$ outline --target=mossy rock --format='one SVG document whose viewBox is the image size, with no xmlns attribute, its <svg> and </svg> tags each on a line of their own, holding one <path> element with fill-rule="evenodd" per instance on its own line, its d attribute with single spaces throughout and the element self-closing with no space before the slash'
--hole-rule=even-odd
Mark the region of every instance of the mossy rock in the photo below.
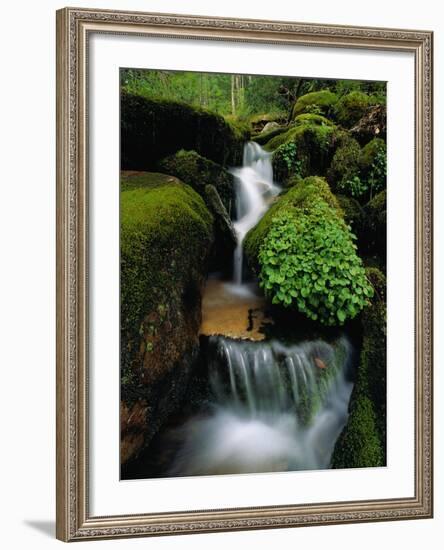
<svg viewBox="0 0 444 550">
<path fill-rule="evenodd" d="M 171 176 L 160 174 L 144 173 L 122 177 L 121 208 L 121 363 L 124 380 L 135 379 L 138 384 L 148 384 L 161 379 L 170 368 L 180 360 L 186 350 L 196 345 L 200 319 L 200 292 L 206 273 L 209 251 L 213 241 L 213 218 L 201 197 L 190 187 Z"/>
<path fill-rule="evenodd" d="M 285 132 L 271 139 L 264 147 L 267 151 L 273 151 L 272 159 L 274 176 L 275 180 L 284 184 L 293 175 L 304 177 L 312 175 L 324 175 L 332 159 L 334 149 L 336 130 L 335 126 L 305 123 L 296 125 Z"/>
<path fill-rule="evenodd" d="M 378 194 L 364 206 L 363 231 L 364 248 L 367 254 L 372 255 L 377 255 L 385 267 L 386 261 L 387 237 L 386 220 L 386 215 L 387 205 L 386 207 L 387 194 L 385 190 Z"/>
<path fill-rule="evenodd" d="M 360 171 L 361 149 L 358 142 L 354 139 L 349 137 L 348 139 L 341 139 L 342 143 L 336 150 L 333 156 L 332 161 L 328 169 L 327 176 L 328 181 L 335 193 L 340 186 L 341 189 L 347 186 L 343 185 L 348 181 L 359 175 Z"/>
<path fill-rule="evenodd" d="M 121 168 L 125 170 L 154 170 L 159 160 L 181 149 L 194 150 L 203 156 L 222 165 L 234 165 L 242 163 L 243 143 L 250 137 L 245 131 L 229 123 L 220 115 L 177 102 L 148 98 L 140 95 L 123 92 L 121 96 Z"/>
<path fill-rule="evenodd" d="M 325 180 L 318 177 L 309 177 L 298 182 L 273 204 L 257 225 L 247 235 L 244 242 L 244 249 L 249 263 L 258 274 L 260 284 L 266 296 L 273 304 L 299 311 L 312 320 L 327 326 L 342 326 L 346 320 L 352 319 L 369 303 L 367 298 L 374 293 L 366 278 L 363 265 L 356 253 L 355 237 L 343 218 L 343 212 Z"/>
<path fill-rule="evenodd" d="M 387 148 L 384 140 L 380 138 L 374 138 L 366 144 L 362 149 L 362 153 L 360 161 L 361 166 L 362 170 L 367 171 L 370 169 L 375 160 L 377 155 L 381 152 L 386 153 Z"/>
<path fill-rule="evenodd" d="M 201 290 L 206 277 L 209 254 L 213 241 L 213 218 L 201 197 L 190 187 L 173 176 L 157 173 L 125 172 L 121 178 L 120 284 L 121 288 L 121 406 L 128 414 L 122 416 L 122 459 L 134 458 L 148 443 L 162 422 L 184 396 L 187 381 L 196 359 L 199 344 L 198 335 L 201 319 Z"/>
<path fill-rule="evenodd" d="M 334 126 L 334 122 L 330 120 L 324 116 L 316 114 L 310 113 L 304 113 L 296 116 L 291 124 L 298 125 L 305 124 L 327 126 Z"/>
<path fill-rule="evenodd" d="M 265 133 L 261 133 L 251 138 L 251 140 L 262 146 L 269 142 L 271 139 L 277 136 L 286 132 L 287 132 L 288 128 L 289 127 L 283 126 L 267 132 Z"/>
<path fill-rule="evenodd" d="M 323 115 L 327 115 L 331 112 L 332 108 L 336 103 L 338 99 L 336 94 L 328 90 L 320 90 L 322 91 L 311 92 L 300 97 L 296 102 L 293 108 L 292 117 L 293 119 L 303 113 L 310 113 Z"/>
<path fill-rule="evenodd" d="M 158 165 L 161 171 L 175 176 L 185 183 L 189 185 L 205 199 L 205 185 L 214 185 L 229 215 L 234 207 L 235 194 L 234 189 L 234 177 L 224 168 L 220 165 L 200 155 L 195 151 L 180 150 L 173 155 L 171 155 L 161 160 Z"/>
<path fill-rule="evenodd" d="M 336 443 L 332 459 L 333 468 L 373 467 L 386 466 L 386 281 L 384 275 L 378 270 L 374 268 L 367 268 L 366 274 L 374 289 L 374 296 L 370 306 L 363 311 L 360 320 L 363 336 L 359 365 L 349 407 L 349 416 L 348 421 Z"/>
<path fill-rule="evenodd" d="M 364 212 L 362 207 L 358 201 L 350 197 L 343 195 L 337 194 L 336 197 L 341 208 L 344 214 L 344 220 L 346 224 L 350 226 L 351 230 L 357 238 L 359 243 L 361 239 L 362 231 L 363 233 Z"/>
<path fill-rule="evenodd" d="M 333 115 L 336 121 L 345 128 L 350 128 L 356 124 L 364 115 L 367 111 L 370 105 L 371 101 L 370 97 L 366 94 L 360 91 L 352 91 L 339 99 L 335 105 L 333 111 Z"/>
</svg>

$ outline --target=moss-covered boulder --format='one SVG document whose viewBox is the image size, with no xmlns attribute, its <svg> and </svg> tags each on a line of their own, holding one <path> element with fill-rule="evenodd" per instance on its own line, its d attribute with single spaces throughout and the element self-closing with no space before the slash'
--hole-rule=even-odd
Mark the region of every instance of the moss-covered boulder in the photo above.
<svg viewBox="0 0 444 550">
<path fill-rule="evenodd" d="M 373 291 L 367 280 L 362 262 L 356 253 L 355 237 L 344 221 L 342 212 L 326 181 L 318 177 L 310 177 L 298 182 L 273 204 L 256 227 L 248 233 L 244 242 L 244 248 L 249 262 L 258 273 L 260 284 L 271 303 L 299 311 L 310 319 L 328 326 L 342 325 L 348 319 L 353 319 L 368 303 Z"/>
<path fill-rule="evenodd" d="M 387 233 L 386 226 L 386 199 L 387 195 L 385 190 L 378 194 L 364 206 L 363 230 L 362 234 L 364 249 L 368 255 L 377 255 L 385 267 L 386 262 Z"/>
<path fill-rule="evenodd" d="M 304 124 L 296 124 L 284 133 L 273 138 L 265 145 L 265 149 L 273 152 L 272 162 L 275 180 L 284 184 L 293 175 L 304 177 L 311 175 L 324 175 L 331 161 L 334 150 L 336 131 L 334 126 L 318 124 Z"/>
<path fill-rule="evenodd" d="M 125 175 L 121 182 L 121 322 L 121 391 L 122 411 L 121 438 L 122 460 L 133 458 L 146 446 L 161 424 L 180 402 L 198 350 L 198 335 L 201 319 L 201 289 L 205 279 L 209 254 L 213 240 L 213 219 L 202 198 L 190 187 L 172 176 L 155 173 L 134 173 Z"/>
<path fill-rule="evenodd" d="M 322 90 L 315 92 L 311 92 L 298 98 L 293 108 L 292 117 L 293 119 L 303 113 L 311 113 L 321 115 L 329 115 L 338 98 L 336 94 L 328 90 Z"/>
<path fill-rule="evenodd" d="M 158 165 L 160 170 L 165 173 L 173 175 L 189 185 L 203 197 L 205 197 L 205 189 L 206 185 L 212 185 L 216 188 L 221 199 L 229 215 L 234 207 L 235 192 L 234 189 L 234 177 L 224 168 L 220 165 L 200 155 L 195 151 L 187 151 L 182 149 L 174 154 L 167 157 L 161 160 Z"/>
<path fill-rule="evenodd" d="M 359 177 L 360 171 L 361 149 L 357 141 L 349 137 L 346 139 L 341 139 L 342 143 L 336 150 L 334 154 L 329 168 L 327 172 L 327 178 L 329 183 L 333 190 L 343 192 L 349 190 L 349 182 L 352 182 L 354 177 Z"/>
<path fill-rule="evenodd" d="M 297 115 L 294 119 L 292 123 L 294 125 L 308 124 L 313 125 L 330 126 L 334 126 L 334 122 L 330 120 L 324 116 L 316 114 L 310 113 L 302 113 L 304 114 Z"/>
<path fill-rule="evenodd" d="M 355 383 L 350 401 L 348 421 L 336 443 L 331 465 L 335 468 L 355 468 L 386 466 L 386 293 L 386 281 L 381 272 L 374 268 L 369 268 L 366 273 L 374 289 L 374 296 L 369 307 L 363 311 L 360 320 L 363 336 L 361 353 Z"/>
<path fill-rule="evenodd" d="M 352 233 L 357 236 L 358 242 L 358 246 L 360 242 L 363 230 L 364 216 L 364 212 L 362 207 L 358 201 L 350 197 L 343 195 L 337 194 L 336 197 L 344 215 L 344 220 L 346 224 L 350 226 Z"/>
<path fill-rule="evenodd" d="M 260 133 L 257 135 L 252 137 L 251 140 L 262 146 L 269 142 L 271 139 L 277 136 L 286 132 L 287 132 L 288 128 L 289 127 L 284 126 L 280 126 L 280 127 L 270 131 L 262 133 Z"/>
<path fill-rule="evenodd" d="M 371 101 L 370 97 L 366 94 L 360 91 L 351 91 L 338 100 L 333 109 L 333 114 L 336 121 L 345 128 L 350 128 L 356 124 L 364 115 L 367 111 Z"/>
<path fill-rule="evenodd" d="M 181 149 L 194 150 L 205 157 L 223 165 L 235 165 L 241 163 L 244 142 L 249 138 L 242 130 L 229 123 L 220 115 L 173 101 L 157 100 L 139 95 L 123 92 L 121 96 L 121 168 L 125 170 L 154 170 L 159 160 Z"/>
</svg>

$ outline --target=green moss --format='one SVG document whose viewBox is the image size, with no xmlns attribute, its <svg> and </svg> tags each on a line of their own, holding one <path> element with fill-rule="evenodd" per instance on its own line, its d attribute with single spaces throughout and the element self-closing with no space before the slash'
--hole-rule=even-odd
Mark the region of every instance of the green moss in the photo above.
<svg viewBox="0 0 444 550">
<path fill-rule="evenodd" d="M 338 100 L 334 107 L 333 112 L 334 117 L 337 122 L 346 128 L 350 128 L 355 124 L 363 117 L 371 103 L 371 101 L 368 95 L 360 91 L 352 91 Z"/>
<path fill-rule="evenodd" d="M 355 252 L 354 238 L 342 217 L 342 212 L 327 183 L 322 178 L 312 177 L 300 181 L 273 205 L 255 228 L 248 233 L 244 242 L 245 251 L 250 262 L 258 272 L 261 286 L 272 303 L 295 309 L 314 320 L 330 326 L 343 324 L 346 319 L 355 317 L 368 302 L 367 297 L 372 295 L 372 290 L 366 279 L 361 261 Z"/>
<path fill-rule="evenodd" d="M 377 156 L 381 151 L 386 154 L 386 144 L 384 140 L 380 138 L 374 138 L 369 142 L 362 148 L 362 152 L 360 160 L 361 169 L 368 172 L 375 161 Z"/>
<path fill-rule="evenodd" d="M 261 219 L 257 225 L 246 235 L 244 242 L 244 249 L 251 266 L 256 267 L 260 247 L 271 226 L 274 217 L 280 212 L 308 206 L 313 197 L 317 197 L 325 202 L 331 207 L 337 210 L 339 214 L 343 214 L 336 198 L 332 193 L 327 183 L 323 178 L 317 177 L 309 177 L 302 181 L 299 180 L 283 195 L 278 198 Z"/>
<path fill-rule="evenodd" d="M 363 209 L 359 202 L 353 198 L 342 195 L 336 195 L 339 204 L 344 214 L 344 220 L 346 224 L 350 226 L 352 231 L 357 237 L 359 243 L 363 229 L 363 222 L 364 214 Z"/>
<path fill-rule="evenodd" d="M 310 113 L 305 113 L 296 116 L 293 121 L 293 125 L 310 124 L 325 126 L 334 126 L 333 122 L 324 116 L 316 114 Z"/>
<path fill-rule="evenodd" d="M 336 445 L 333 457 L 333 468 L 354 468 L 375 467 L 384 465 L 382 450 L 376 427 L 376 417 L 373 404 L 364 394 L 356 398 L 354 406 L 347 425 L 347 430 L 343 431 Z"/>
<path fill-rule="evenodd" d="M 146 173 L 122 177 L 121 206 L 121 364 L 124 381 L 134 379 L 140 384 L 157 380 L 173 367 L 184 353 L 195 345 L 200 321 L 200 289 L 205 276 L 209 250 L 213 239 L 213 219 L 200 196 L 190 187 L 168 175 Z M 122 391 L 132 391 L 125 386 Z M 128 372 L 135 374 L 131 379 Z"/>
<path fill-rule="evenodd" d="M 262 146 L 269 142 L 271 139 L 277 136 L 286 132 L 287 132 L 288 128 L 284 126 L 267 132 L 261 133 L 253 137 L 252 136 L 252 140 Z"/>
<path fill-rule="evenodd" d="M 386 262 L 386 198 L 387 194 L 385 190 L 378 194 L 364 206 L 363 233 L 365 251 L 370 255 L 375 254 L 379 256 L 384 266 Z"/>
<path fill-rule="evenodd" d="M 350 402 L 348 422 L 336 444 L 332 462 L 334 468 L 367 467 L 385 466 L 386 462 L 386 283 L 385 278 L 381 272 L 374 268 L 367 268 L 366 274 L 374 289 L 374 296 L 370 306 L 364 310 L 360 318 L 363 334 L 362 346 L 356 379 Z"/>
<path fill-rule="evenodd" d="M 234 178 L 229 172 L 220 165 L 210 160 L 203 157 L 194 151 L 189 151 L 181 150 L 176 153 L 163 159 L 159 163 L 159 168 L 165 173 L 173 175 L 177 177 L 190 186 L 205 199 L 205 186 L 210 184 L 215 186 L 224 205 L 229 213 L 234 205 Z"/>
<path fill-rule="evenodd" d="M 328 115 L 338 99 L 336 94 L 333 93 L 328 90 L 320 90 L 322 91 L 312 92 L 301 96 L 296 102 L 293 109 L 292 118 L 294 118 L 303 113 L 311 113 L 315 114 Z"/>
<path fill-rule="evenodd" d="M 359 175 L 360 167 L 361 149 L 357 141 L 352 138 L 348 138 L 337 148 L 333 156 L 332 161 L 327 173 L 328 180 L 333 190 L 337 190 L 339 188 L 343 189 L 345 183 L 354 177 Z"/>
<path fill-rule="evenodd" d="M 243 144 L 249 136 L 242 128 L 229 123 L 220 115 L 177 102 L 151 99 L 139 95 L 123 92 L 121 96 L 121 168 L 127 170 L 152 170 L 160 159 L 181 149 L 194 150 L 203 156 L 223 165 L 241 164 Z"/>
<path fill-rule="evenodd" d="M 290 177 L 296 173 L 303 177 L 311 175 L 323 175 L 331 161 L 335 139 L 336 131 L 334 126 L 313 124 L 300 124 L 293 127 L 286 132 L 273 138 L 266 144 L 265 149 L 269 151 L 273 151 L 273 166 L 274 176 L 277 181 L 284 183 Z M 294 149 L 292 162 L 288 162 L 288 150 L 290 146 Z"/>
</svg>

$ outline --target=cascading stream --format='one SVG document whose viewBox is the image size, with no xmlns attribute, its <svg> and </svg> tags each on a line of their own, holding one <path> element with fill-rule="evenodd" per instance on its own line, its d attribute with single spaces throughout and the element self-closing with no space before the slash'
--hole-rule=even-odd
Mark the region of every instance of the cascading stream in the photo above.
<svg viewBox="0 0 444 550">
<path fill-rule="evenodd" d="M 280 189 L 273 181 L 273 172 L 271 158 L 271 153 L 267 152 L 255 142 L 247 142 L 244 148 L 243 159 L 243 166 L 239 168 L 232 168 L 231 173 L 235 176 L 236 192 L 236 220 L 233 224 L 237 235 L 237 246 L 234 254 L 233 279 L 235 284 L 241 285 L 243 281 L 243 241 L 248 231 L 256 225 L 268 208 L 273 197 L 279 193 Z"/>
<path fill-rule="evenodd" d="M 276 340 L 268 341 L 239 340 L 222 336 L 210 336 L 206 355 L 208 368 L 210 393 L 206 409 L 175 431 L 173 437 L 178 449 L 168 474 L 175 476 L 323 469 L 329 468 L 335 443 L 347 420 L 352 385 L 347 374 L 352 365 L 353 350 L 349 342 L 344 336 L 331 343 L 317 340 L 287 345 Z M 248 231 L 257 224 L 281 189 L 274 183 L 271 156 L 256 143 L 250 142 L 245 145 L 243 167 L 231 169 L 236 185 L 236 218 L 234 225 L 237 236 L 237 246 L 234 257 L 233 284 L 228 285 L 233 295 L 249 294 L 249 285 L 243 281 L 243 241 Z"/>
<path fill-rule="evenodd" d="M 213 337 L 210 341 L 210 383 L 214 399 L 211 413 L 191 421 L 183 427 L 184 443 L 175 459 L 172 475 L 193 475 L 322 469 L 329 468 L 335 442 L 345 424 L 352 385 L 346 374 L 351 365 L 352 348 L 345 336 L 331 344 L 318 340 L 287 346 L 276 341 L 268 342 L 238 341 L 221 337 Z"/>
</svg>

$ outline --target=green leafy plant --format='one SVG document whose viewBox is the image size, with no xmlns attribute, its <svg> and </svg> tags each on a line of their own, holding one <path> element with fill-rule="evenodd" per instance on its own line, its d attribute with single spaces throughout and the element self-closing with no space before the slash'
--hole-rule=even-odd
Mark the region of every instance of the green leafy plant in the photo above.
<svg viewBox="0 0 444 550">
<path fill-rule="evenodd" d="M 360 198 L 364 196 L 367 192 L 369 187 L 367 181 L 361 179 L 359 176 L 356 175 L 349 179 L 345 179 L 341 180 L 338 184 L 338 191 L 342 192 L 355 198 Z"/>
<path fill-rule="evenodd" d="M 360 259 L 356 254 L 355 238 L 344 221 L 334 214 L 330 206 L 320 199 L 311 209 L 305 208 L 295 211 L 286 211 L 274 217 L 269 230 L 260 248 L 258 257 L 260 268 L 259 278 L 261 287 L 274 304 L 279 304 L 285 307 L 294 307 L 311 319 L 330 326 L 341 325 L 348 319 L 354 318 L 368 303 L 373 294 L 373 289 L 366 277 L 364 268 Z"/>
<path fill-rule="evenodd" d="M 282 160 L 287 164 L 288 172 L 296 175 L 300 175 L 302 167 L 302 162 L 297 159 L 297 145 L 293 142 L 288 142 L 281 147 L 280 152 Z"/>
<path fill-rule="evenodd" d="M 368 179 L 368 184 L 370 191 L 370 201 L 374 195 L 385 189 L 386 185 L 387 166 L 386 163 L 386 153 L 385 149 L 380 148 L 377 152 L 373 161 L 370 167 Z"/>
</svg>

